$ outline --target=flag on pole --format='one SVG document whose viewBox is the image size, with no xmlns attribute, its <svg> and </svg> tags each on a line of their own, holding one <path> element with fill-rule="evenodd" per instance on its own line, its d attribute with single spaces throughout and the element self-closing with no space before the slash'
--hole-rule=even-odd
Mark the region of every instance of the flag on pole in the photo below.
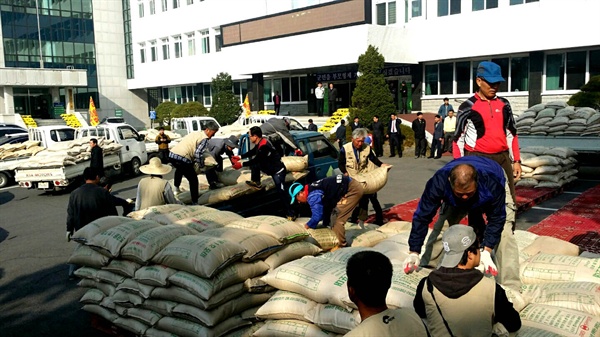
<svg viewBox="0 0 600 337">
<path fill-rule="evenodd" d="M 99 120 L 94 102 L 92 97 L 90 95 L 89 108 L 90 124 L 93 126 L 95 126 L 99 124 Z"/>
<path fill-rule="evenodd" d="M 248 94 L 246 94 L 243 105 L 244 111 L 245 109 L 245 114 L 246 118 L 249 118 L 251 114 L 250 104 L 248 96 Z"/>
</svg>

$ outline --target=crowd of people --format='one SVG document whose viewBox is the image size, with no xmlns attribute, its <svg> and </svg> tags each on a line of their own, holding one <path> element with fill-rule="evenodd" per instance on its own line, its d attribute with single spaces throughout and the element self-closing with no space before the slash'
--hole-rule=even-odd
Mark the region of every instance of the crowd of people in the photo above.
<svg viewBox="0 0 600 337">
<path fill-rule="evenodd" d="M 349 297 L 358 307 L 362 322 L 346 336 L 396 336 L 400 331 L 409 336 L 490 336 L 496 331 L 516 332 L 521 324 L 519 316 L 500 285 L 520 291 L 518 248 L 513 234 L 516 208 L 514 182 L 521 174 L 518 138 L 509 101 L 495 95 L 501 82 L 505 81 L 497 64 L 488 61 L 479 63 L 476 75 L 478 92 L 461 104 L 456 114 L 446 97 L 435 116 L 429 159 L 439 159 L 444 152 L 451 152 L 454 159 L 436 172 L 427 183 L 414 214 L 408 243 L 410 251 L 403 265 L 404 273 L 411 273 L 421 268 L 430 268 L 433 245 L 442 233 L 443 255 L 436 269 L 419 283 L 414 301 L 414 309 L 389 309 L 385 301 L 392 277 L 392 266 L 388 258 L 378 252 L 366 251 L 355 254 L 347 262 L 347 285 Z M 362 227 L 366 219 L 369 202 L 373 204 L 376 225 L 383 225 L 384 216 L 376 194 L 365 194 L 357 176 L 388 165 L 382 162 L 384 140 L 389 140 L 390 157 L 403 156 L 401 122 L 392 112 L 387 128 L 376 115 L 367 127 L 356 116 L 351 123 L 351 142 L 346 143 L 346 122 L 342 120 L 335 135 L 339 148 L 338 166 L 341 173 L 307 184 L 295 183 L 286 189 L 285 180 L 287 170 L 281 158 L 286 154 L 303 155 L 289 132 L 289 120 L 271 119 L 260 126 L 250 128 L 248 135 L 252 148 L 238 157 L 232 151 L 239 146 L 237 137 L 213 139 L 219 125 L 209 122 L 204 131 L 189 133 L 169 151 L 169 139 L 162 130 L 156 138 L 161 154 L 139 169 L 148 176 L 139 181 L 135 210 L 159 204 L 178 203 L 175 195 L 180 192 L 182 177 L 188 179 L 192 205 L 198 202 L 198 172 L 205 172 L 210 189 L 219 188 L 217 172 L 223 170 L 223 154 L 229 159 L 234 169 L 251 168 L 251 178 L 246 184 L 257 190 L 263 189 L 260 172 L 273 178 L 284 214 L 291 220 L 296 219 L 293 204 L 307 203 L 312 214 L 304 226 L 308 229 L 331 226 L 339 244 L 332 251 L 346 246 L 345 225 L 348 219 Z M 90 143 L 92 150 L 92 166 L 83 172 L 86 183 L 71 194 L 68 207 L 67 240 L 80 228 L 99 217 L 117 214 L 116 205 L 127 205 L 110 194 L 109 189 L 99 186 L 102 177 L 101 150 L 94 138 Z M 420 111 L 412 124 L 415 140 L 415 158 L 426 157 L 426 123 Z M 317 112 L 321 116 L 325 89 L 320 82 L 315 93 L 321 107 Z M 329 114 L 335 106 L 336 89 L 329 84 Z M 173 169 L 175 173 L 173 188 L 163 177 Z M 427 242 L 424 242 L 435 215 L 439 215 Z M 458 224 L 468 214 L 468 226 Z M 310 131 L 316 131 L 316 124 L 309 120 Z"/>
</svg>

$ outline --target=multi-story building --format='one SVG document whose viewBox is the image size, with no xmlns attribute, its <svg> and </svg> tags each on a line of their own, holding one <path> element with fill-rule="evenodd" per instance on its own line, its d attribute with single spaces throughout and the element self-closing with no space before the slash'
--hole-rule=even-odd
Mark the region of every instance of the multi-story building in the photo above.
<svg viewBox="0 0 600 337">
<path fill-rule="evenodd" d="M 371 45 L 376 46 L 386 59 L 385 77 L 394 92 L 402 80 L 409 84 L 412 110 L 436 111 L 443 97 L 460 102 L 477 90 L 473 73 L 480 61 L 491 60 L 500 64 L 507 82 L 502 85 L 500 94 L 509 98 L 517 110 L 541 102 L 569 97 L 593 75 L 600 74 L 600 22 L 596 17 L 600 10 L 599 0 L 337 0 L 131 0 L 132 43 L 134 76 L 128 80 L 129 90 L 146 89 L 149 93 L 149 109 L 166 99 L 180 103 L 195 99 L 211 107 L 211 79 L 221 72 L 228 72 L 235 81 L 234 90 L 241 101 L 247 92 L 252 93 L 253 110 L 272 107 L 272 95 L 278 90 L 282 96 L 282 111 L 294 114 L 315 112 L 313 89 L 317 81 L 332 82 L 338 88 L 339 98 L 338 106 L 348 107 L 356 81 L 358 57 Z"/>
<path fill-rule="evenodd" d="M 78 111 L 87 114 L 91 96 L 96 106 L 100 118 L 117 115 L 121 115 L 133 124 L 145 126 L 148 119 L 146 92 L 142 90 L 130 90 L 126 87 L 129 68 L 126 67 L 127 19 L 129 1 L 110 0 L 0 0 L 1 45 L 0 56 L 0 122 L 18 122 L 18 115 L 30 115 L 38 120 L 60 118 L 60 113 Z"/>
</svg>

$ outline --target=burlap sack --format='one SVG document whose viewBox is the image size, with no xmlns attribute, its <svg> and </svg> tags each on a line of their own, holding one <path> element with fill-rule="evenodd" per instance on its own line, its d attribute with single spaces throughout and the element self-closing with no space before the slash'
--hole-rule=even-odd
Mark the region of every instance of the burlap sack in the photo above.
<svg viewBox="0 0 600 337">
<path fill-rule="evenodd" d="M 139 220 L 137 221 L 132 221 L 113 227 L 98 234 L 91 239 L 87 244 L 88 245 L 101 253 L 113 258 L 118 257 L 122 248 L 129 242 L 141 234 L 153 228 L 161 226 L 160 224 L 150 220 Z"/>
<path fill-rule="evenodd" d="M 161 250 L 174 240 L 181 236 L 197 234 L 198 232 L 190 227 L 175 225 L 167 225 L 153 228 L 137 236 L 121 249 L 121 258 L 134 261 L 140 264 L 146 264 Z"/>
<path fill-rule="evenodd" d="M 305 170 L 308 169 L 308 155 L 306 155 L 302 157 L 294 156 L 285 156 L 281 158 L 281 160 L 289 172 L 300 172 Z"/>
<path fill-rule="evenodd" d="M 306 314 L 317 305 L 317 303 L 299 294 L 287 291 L 279 290 L 257 311 L 256 316 L 261 319 L 293 319 L 312 322 L 310 318 L 306 320 L 305 315 Z"/>
<path fill-rule="evenodd" d="M 384 187 L 387 182 L 388 176 L 388 172 L 391 166 L 385 167 L 380 167 L 373 170 L 364 174 L 360 174 L 352 178 L 357 180 L 362 185 L 364 190 L 364 194 L 371 194 L 375 193 Z"/>
</svg>

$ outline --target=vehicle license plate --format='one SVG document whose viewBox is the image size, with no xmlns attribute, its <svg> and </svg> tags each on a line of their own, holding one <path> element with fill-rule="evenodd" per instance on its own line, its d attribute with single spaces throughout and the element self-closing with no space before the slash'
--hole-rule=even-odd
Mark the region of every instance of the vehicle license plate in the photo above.
<svg viewBox="0 0 600 337">
<path fill-rule="evenodd" d="M 48 189 L 49 187 L 49 183 L 47 182 L 41 182 L 38 184 L 38 188 L 41 189 Z"/>
</svg>

